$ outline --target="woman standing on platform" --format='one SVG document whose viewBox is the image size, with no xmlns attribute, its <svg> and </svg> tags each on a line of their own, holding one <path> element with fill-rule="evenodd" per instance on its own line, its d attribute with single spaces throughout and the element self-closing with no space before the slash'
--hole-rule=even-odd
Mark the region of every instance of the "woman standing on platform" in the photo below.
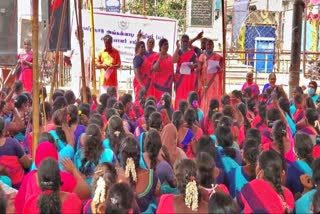
<svg viewBox="0 0 320 214">
<path fill-rule="evenodd" d="M 177 109 L 180 100 L 187 100 L 188 95 L 190 91 L 194 91 L 197 81 L 197 75 L 195 72 L 195 68 L 197 67 L 196 60 L 196 54 L 194 48 L 190 48 L 189 36 L 184 34 L 181 38 L 181 50 L 180 47 L 179 41 L 177 41 L 177 45 L 175 52 L 173 56 L 173 62 L 177 64 L 175 78 L 175 91 L 176 95 L 175 102 L 175 109 Z M 184 73 L 186 72 L 181 73 L 182 69 L 181 70 L 182 66 L 185 67 L 185 65 L 190 67 L 190 74 Z"/>
<path fill-rule="evenodd" d="M 225 74 L 224 71 L 223 57 L 217 53 L 213 52 L 214 45 L 213 40 L 209 39 L 207 41 L 205 53 L 202 54 L 199 59 L 198 69 L 200 72 L 200 81 L 201 85 L 199 85 L 200 104 L 200 108 L 204 111 L 204 115 L 207 115 L 209 110 L 209 101 L 214 98 L 219 100 L 223 93 L 223 83 L 224 85 L 223 79 Z"/>
<path fill-rule="evenodd" d="M 157 101 L 159 101 L 164 93 L 167 92 L 172 95 L 172 87 L 174 79 L 174 75 L 173 60 L 172 56 L 168 54 L 168 49 L 169 47 L 168 40 L 164 38 L 159 41 L 159 44 L 160 52 L 154 55 L 153 60 L 152 79 L 152 83 L 150 89 L 150 91 L 151 95 L 155 97 Z"/>
<path fill-rule="evenodd" d="M 23 45 L 24 43 L 24 52 L 18 55 L 18 61 L 20 68 L 20 70 L 21 71 L 16 73 L 16 78 L 20 80 L 23 84 L 24 89 L 29 92 L 32 92 L 33 84 L 33 72 L 32 68 L 33 56 L 33 52 L 31 49 L 31 42 L 29 39 L 25 39 Z"/>
<path fill-rule="evenodd" d="M 139 93 L 142 89 L 146 91 L 144 92 L 147 93 L 149 89 L 151 81 L 151 75 L 150 70 L 151 72 L 152 66 L 151 61 L 147 59 L 145 43 L 143 41 L 139 41 L 137 45 L 137 51 L 136 55 L 133 60 L 133 64 L 135 76 L 133 81 L 133 85 L 135 97 L 136 100 L 140 98 L 138 98 Z"/>
</svg>

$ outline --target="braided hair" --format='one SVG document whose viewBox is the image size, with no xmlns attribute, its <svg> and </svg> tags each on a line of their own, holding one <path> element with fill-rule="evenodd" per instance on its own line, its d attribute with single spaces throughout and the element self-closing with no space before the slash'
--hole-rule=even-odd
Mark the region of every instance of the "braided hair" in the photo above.
<svg viewBox="0 0 320 214">
<path fill-rule="evenodd" d="M 100 210 L 104 203 L 107 197 L 107 194 L 106 194 L 113 184 L 114 185 L 117 181 L 117 173 L 114 165 L 110 163 L 105 162 L 100 164 L 95 168 L 95 169 L 92 181 L 92 185 L 94 194 L 94 199 L 95 197 L 99 198 L 98 202 L 95 205 L 96 210 Z M 100 192 L 99 189 L 101 184 L 99 183 L 99 179 L 100 179 L 102 178 L 104 186 L 104 189 L 100 189 Z M 103 191 L 105 197 L 101 199 L 101 194 Z"/>
<path fill-rule="evenodd" d="M 190 202 L 190 195 L 186 194 L 189 187 L 190 183 L 192 183 L 196 185 L 193 194 L 194 198 L 191 199 L 192 203 L 196 203 L 198 204 L 201 200 L 201 198 L 200 191 L 197 191 L 198 190 L 199 182 L 197 175 L 197 168 L 196 164 L 193 160 L 187 159 L 181 159 L 175 164 L 174 171 L 177 183 L 177 188 L 179 192 L 183 197 L 187 205 L 187 201 Z M 197 198 L 197 201 L 193 200 L 193 199 Z M 194 194 L 197 192 L 199 194 L 195 195 Z M 187 206 L 190 208 L 188 205 Z"/>
<path fill-rule="evenodd" d="M 250 175 L 249 178 L 250 181 L 256 178 L 256 168 L 259 152 L 258 146 L 257 146 L 253 140 L 247 140 L 249 141 L 245 141 L 243 147 L 243 155 L 245 160 L 247 164 L 249 164 Z"/>
<path fill-rule="evenodd" d="M 105 93 L 104 93 L 100 95 L 99 100 L 100 104 L 98 105 L 97 109 L 100 114 L 104 114 L 104 112 L 105 112 L 108 100 L 110 97 L 111 96 Z"/>
<path fill-rule="evenodd" d="M 262 171 L 263 169 L 264 174 L 264 178 L 265 180 L 270 182 L 274 187 L 276 191 L 282 198 L 284 201 L 284 195 L 283 190 L 281 184 L 281 176 L 283 169 L 282 164 L 283 166 L 282 161 L 278 154 L 272 151 L 266 151 L 262 152 L 259 158 L 259 166 Z M 288 212 L 288 210 L 285 211 Z"/>
<path fill-rule="evenodd" d="M 180 111 L 178 110 L 174 112 L 172 116 L 172 122 L 175 126 L 177 130 L 182 126 L 183 122 L 183 113 Z"/>
<path fill-rule="evenodd" d="M 312 140 L 308 134 L 302 133 L 297 133 L 294 138 L 294 148 L 296 155 L 301 159 L 303 159 L 309 164 L 310 168 L 313 161 L 313 159 L 312 155 L 313 145 Z"/>
<path fill-rule="evenodd" d="M 267 104 L 264 102 L 260 102 L 258 105 L 258 115 L 260 116 L 261 120 L 261 125 L 266 122 L 267 116 L 267 112 L 266 114 L 267 110 Z M 258 128 L 257 126 L 256 128 Z"/>
<path fill-rule="evenodd" d="M 41 214 L 50 213 L 61 213 L 60 189 L 61 183 L 60 173 L 58 164 L 55 160 L 51 158 L 47 158 L 41 162 L 38 172 L 39 185 L 42 192 L 38 201 L 38 207 L 40 208 L 40 212 Z"/>
<path fill-rule="evenodd" d="M 132 160 L 135 168 L 130 170 L 136 170 L 134 172 L 131 171 L 129 174 L 129 180 L 130 186 L 134 188 L 136 187 L 137 179 L 136 177 L 135 179 L 133 173 L 135 173 L 136 173 L 139 167 L 140 153 L 139 145 L 137 141 L 134 137 L 129 136 L 125 138 L 124 138 L 122 142 L 119 150 L 120 158 L 120 163 L 123 169 L 127 171 L 128 160 Z"/>
<path fill-rule="evenodd" d="M 79 119 L 78 114 L 78 108 L 74 105 L 69 105 L 67 108 L 67 122 L 69 126 L 69 127 L 73 124 L 77 123 Z"/>
<path fill-rule="evenodd" d="M 213 174 L 213 172 L 215 168 L 215 163 L 213 157 L 211 157 L 208 153 L 204 152 L 201 152 L 197 154 L 195 161 L 196 162 L 198 179 L 201 186 L 207 188 L 212 188 L 212 185 L 215 184 L 215 180 Z"/>
<path fill-rule="evenodd" d="M 184 114 L 184 120 L 186 121 L 187 125 L 188 128 L 191 129 L 192 129 L 192 127 L 195 123 L 197 119 L 197 115 L 194 109 L 187 109 L 185 113 Z"/>
<path fill-rule="evenodd" d="M 155 170 L 157 165 L 158 159 L 158 155 L 162 146 L 161 142 L 161 138 L 158 132 L 154 130 L 149 130 L 144 140 L 144 151 L 146 151 L 149 157 L 150 161 L 150 168 L 154 170 Z"/>
<path fill-rule="evenodd" d="M 98 164 L 99 160 L 100 157 L 103 151 L 103 148 L 101 136 L 101 131 L 98 125 L 94 124 L 90 124 L 87 128 L 85 134 L 85 140 L 83 148 L 83 158 L 81 161 L 81 165 L 79 169 L 81 173 L 87 176 L 91 175 L 94 167 Z"/>
<path fill-rule="evenodd" d="M 285 152 L 285 147 L 283 139 L 283 137 L 287 137 L 287 132 L 286 128 L 287 128 L 285 123 L 283 121 L 279 120 L 278 120 L 276 121 L 275 121 L 272 129 L 272 133 L 274 140 L 277 144 L 280 152 L 280 156 L 283 162 L 283 168 L 286 169 L 285 160 L 285 156 L 284 158 Z"/>
<path fill-rule="evenodd" d="M 63 142 L 67 142 L 65 133 L 62 128 L 62 124 L 68 123 L 67 122 L 67 112 L 66 108 L 62 108 L 64 109 L 59 109 L 54 112 L 53 115 L 53 121 L 56 127 L 56 129 L 55 129 L 58 136 Z"/>
<path fill-rule="evenodd" d="M 111 147 L 113 151 L 116 155 L 117 156 L 119 152 L 119 149 L 122 138 L 123 139 L 127 136 L 123 126 L 123 122 L 121 118 L 119 116 L 115 115 L 108 120 L 108 139 L 109 137 Z"/>
<path fill-rule="evenodd" d="M 150 115 L 154 112 L 156 112 L 156 110 L 155 106 L 151 105 L 149 105 L 145 107 L 144 110 L 144 116 L 146 124 L 146 126 L 147 128 L 145 129 L 149 130 L 150 127 L 149 120 Z"/>
<path fill-rule="evenodd" d="M 237 107 L 241 114 L 244 120 L 244 124 L 245 132 L 245 134 L 247 130 L 251 128 L 251 124 L 247 117 L 246 112 L 247 114 L 247 107 L 244 103 L 240 102 L 237 106 Z"/>
</svg>

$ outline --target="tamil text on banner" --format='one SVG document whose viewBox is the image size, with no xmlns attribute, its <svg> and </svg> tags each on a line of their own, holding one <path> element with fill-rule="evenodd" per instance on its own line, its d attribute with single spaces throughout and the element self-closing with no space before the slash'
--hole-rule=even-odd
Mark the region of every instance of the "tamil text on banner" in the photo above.
<svg viewBox="0 0 320 214">
<path fill-rule="evenodd" d="M 119 50 L 121 58 L 122 65 L 128 65 L 132 66 L 133 59 L 135 54 L 135 45 L 138 31 L 140 30 L 144 33 L 145 41 L 151 37 L 155 39 L 155 46 L 154 50 L 158 52 L 159 50 L 158 44 L 160 39 L 165 38 L 169 41 L 169 48 L 168 53 L 173 55 L 175 42 L 177 39 L 177 21 L 173 19 L 156 17 L 150 17 L 134 15 L 100 12 L 94 12 L 95 32 L 95 50 L 96 56 L 104 47 L 104 42 L 102 37 L 107 34 L 111 35 L 113 38 L 113 47 Z M 91 43 L 90 31 L 91 31 L 89 20 L 89 11 L 83 9 L 82 13 L 83 19 L 84 45 L 87 46 Z M 74 22 L 73 32 L 75 32 L 76 27 Z M 90 49 L 90 47 L 85 47 L 85 49 Z M 73 41 L 72 41 L 75 45 L 77 44 Z"/>
</svg>

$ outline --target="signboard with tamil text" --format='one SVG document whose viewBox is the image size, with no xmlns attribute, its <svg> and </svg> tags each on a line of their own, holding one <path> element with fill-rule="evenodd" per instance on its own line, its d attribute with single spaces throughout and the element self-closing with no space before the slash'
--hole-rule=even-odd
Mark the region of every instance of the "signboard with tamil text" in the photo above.
<svg viewBox="0 0 320 214">
<path fill-rule="evenodd" d="M 191 3 L 191 26 L 194 27 L 198 27 L 196 26 L 203 27 L 212 27 L 213 23 L 213 0 L 192 0 Z"/>
<path fill-rule="evenodd" d="M 138 32 L 142 29 L 145 43 L 149 37 L 155 38 L 155 46 L 154 51 L 158 52 L 159 50 L 158 44 L 160 39 L 165 38 L 169 41 L 169 48 L 168 53 L 173 55 L 175 42 L 177 39 L 177 20 L 167 18 L 153 17 L 123 14 L 100 12 L 94 12 L 95 32 L 95 53 L 97 54 L 104 48 L 104 44 L 102 37 L 107 34 L 111 35 L 113 38 L 113 47 L 119 50 L 121 58 L 122 64 L 132 66 L 133 60 L 135 53 L 135 46 Z M 83 10 L 82 12 L 84 40 L 85 49 L 90 49 L 91 40 L 90 15 L 89 11 Z M 77 41 L 72 40 L 72 45 L 77 46 Z M 76 27 L 74 23 L 72 35 L 74 34 Z"/>
</svg>

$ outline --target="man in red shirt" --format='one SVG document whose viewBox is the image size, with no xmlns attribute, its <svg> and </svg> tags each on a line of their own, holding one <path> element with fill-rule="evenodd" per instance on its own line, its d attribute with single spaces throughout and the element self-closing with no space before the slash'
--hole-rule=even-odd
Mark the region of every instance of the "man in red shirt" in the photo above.
<svg viewBox="0 0 320 214">
<path fill-rule="evenodd" d="M 117 73 L 117 69 L 121 67 L 121 62 L 120 55 L 118 50 L 112 47 L 112 40 L 113 42 L 112 36 L 106 34 L 103 38 L 105 45 L 105 49 L 99 52 L 99 54 L 96 60 L 96 68 L 101 70 L 100 75 L 100 85 L 104 91 L 105 93 L 107 89 L 109 87 L 118 87 Z"/>
</svg>

